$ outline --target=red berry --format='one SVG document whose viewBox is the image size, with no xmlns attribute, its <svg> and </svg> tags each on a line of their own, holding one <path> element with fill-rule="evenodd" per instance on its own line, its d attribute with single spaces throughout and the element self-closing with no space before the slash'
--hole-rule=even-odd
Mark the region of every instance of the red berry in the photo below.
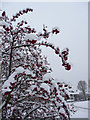
<svg viewBox="0 0 90 120">
<path fill-rule="evenodd" d="M 5 16 L 5 11 L 3 11 L 2 16 Z"/>
</svg>

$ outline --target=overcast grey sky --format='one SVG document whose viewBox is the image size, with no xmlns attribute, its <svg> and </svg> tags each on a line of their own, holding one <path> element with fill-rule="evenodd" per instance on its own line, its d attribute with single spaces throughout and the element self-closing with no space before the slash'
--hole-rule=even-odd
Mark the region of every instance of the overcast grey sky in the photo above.
<svg viewBox="0 0 90 120">
<path fill-rule="evenodd" d="M 36 28 L 38 32 L 42 30 L 42 25 L 44 24 L 48 26 L 48 30 L 50 30 L 52 27 L 57 26 L 60 28 L 61 33 L 52 37 L 47 41 L 56 45 L 54 46 L 58 46 L 62 49 L 68 47 L 70 51 L 69 58 L 69 60 L 72 65 L 72 69 L 71 71 L 67 71 L 63 69 L 65 68 L 61 66 L 61 62 L 59 57 L 50 49 L 48 47 L 48 49 L 44 47 L 43 49 L 43 53 L 47 56 L 48 56 L 48 60 L 53 70 L 52 76 L 55 78 L 56 78 L 61 81 L 71 82 L 75 89 L 79 80 L 84 80 L 88 82 L 88 3 L 86 2 L 79 2 L 73 3 L 75 2 L 71 2 L 65 3 L 67 2 L 49 3 L 39 3 L 41 2 L 35 3 L 30 2 L 26 3 L 10 3 L 3 2 L 2 5 L 2 10 L 5 10 L 9 16 L 13 15 L 14 14 L 19 10 L 29 7 L 34 9 L 34 11 L 32 14 L 24 15 L 24 17 L 20 17 L 26 19 L 31 25 L 31 26 Z"/>
</svg>

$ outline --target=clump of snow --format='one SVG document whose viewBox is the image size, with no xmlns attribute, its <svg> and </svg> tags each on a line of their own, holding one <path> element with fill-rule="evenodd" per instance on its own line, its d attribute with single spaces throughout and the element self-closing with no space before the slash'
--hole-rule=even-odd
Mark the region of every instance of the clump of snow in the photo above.
<svg viewBox="0 0 90 120">
<path fill-rule="evenodd" d="M 8 91 L 10 91 L 12 90 L 8 87 L 11 86 L 10 83 L 14 83 L 15 81 L 15 79 L 14 78 L 17 73 L 15 72 L 9 76 L 8 81 L 7 79 L 2 87 L 2 92 L 4 93 Z"/>
<path fill-rule="evenodd" d="M 5 101 L 0 105 L 0 109 L 2 109 L 2 108 L 5 104 L 6 102 Z"/>
<path fill-rule="evenodd" d="M 58 90 L 58 86 L 55 80 L 52 80 L 52 87 L 51 85 L 52 89 L 52 92 L 54 88 L 55 86 L 57 90 Z M 59 92 L 60 91 L 58 91 L 58 92 Z"/>
<path fill-rule="evenodd" d="M 35 87 L 36 89 L 36 85 L 32 85 L 30 88 L 32 89 L 30 90 L 34 90 Z"/>
<path fill-rule="evenodd" d="M 35 85 L 31 85 L 29 89 L 27 90 L 26 90 L 29 94 L 30 95 L 34 95 L 35 94 L 35 90 L 34 92 L 33 90 L 38 87 Z"/>
<path fill-rule="evenodd" d="M 26 34 L 24 38 L 24 40 L 28 40 L 29 38 L 30 41 L 35 40 L 40 40 L 42 38 L 37 36 L 36 35 L 31 33 L 32 34 Z"/>
<path fill-rule="evenodd" d="M 27 69 L 24 69 L 25 72 L 28 76 L 28 74 L 32 75 L 33 78 L 35 75 L 34 73 L 33 75 L 33 72 Z"/>
<path fill-rule="evenodd" d="M 48 73 L 44 75 L 43 78 L 44 82 L 46 80 L 52 79 L 52 76 L 51 78 L 50 73 Z"/>
<path fill-rule="evenodd" d="M 12 90 L 9 88 L 11 85 L 11 83 L 15 83 L 16 81 L 14 78 L 16 77 L 14 76 L 20 73 L 24 73 L 23 72 L 28 75 L 29 74 L 33 76 L 36 76 L 32 73 L 34 72 L 32 72 L 27 69 L 22 68 L 24 67 L 19 67 L 17 68 L 16 68 L 15 72 L 10 75 L 8 79 L 9 80 L 6 80 L 2 87 L 2 93 L 4 93 Z"/>
<path fill-rule="evenodd" d="M 42 83 L 40 87 L 47 91 L 48 91 L 49 94 L 50 92 L 50 88 L 48 84 L 44 83 Z"/>
<path fill-rule="evenodd" d="M 27 40 L 28 39 L 32 41 L 33 40 L 37 40 L 37 38 L 35 34 L 27 34 L 26 36 L 25 34 L 24 40 Z"/>
<path fill-rule="evenodd" d="M 21 73 L 24 72 L 24 68 L 23 67 L 20 67 L 16 68 L 15 72 L 17 73 Z"/>
<path fill-rule="evenodd" d="M 6 25 L 4 26 L 9 27 L 9 23 L 7 23 L 4 21 L 0 21 L 0 25 L 3 25 L 1 26 Z"/>
<path fill-rule="evenodd" d="M 60 31 L 59 27 L 55 26 L 57 27 L 53 27 L 52 30 L 52 31 L 58 29 L 56 30 Z"/>
<path fill-rule="evenodd" d="M 38 35 L 38 40 L 41 40 L 42 36 L 42 33 L 40 32 L 38 32 L 37 37 Z"/>
</svg>

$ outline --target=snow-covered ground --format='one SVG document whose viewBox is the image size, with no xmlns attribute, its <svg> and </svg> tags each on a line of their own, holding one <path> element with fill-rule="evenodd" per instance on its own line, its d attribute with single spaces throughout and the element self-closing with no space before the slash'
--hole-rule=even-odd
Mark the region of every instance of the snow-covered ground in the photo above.
<svg viewBox="0 0 90 120">
<path fill-rule="evenodd" d="M 90 108 L 88 108 L 88 101 L 81 101 L 81 102 L 73 102 L 74 105 L 76 110 L 78 110 L 75 112 L 76 113 L 71 115 L 71 118 L 88 118 L 88 109 L 90 109 Z M 72 103 L 69 103 L 69 104 L 72 104 Z M 89 111 L 90 111 L 90 110 Z"/>
</svg>

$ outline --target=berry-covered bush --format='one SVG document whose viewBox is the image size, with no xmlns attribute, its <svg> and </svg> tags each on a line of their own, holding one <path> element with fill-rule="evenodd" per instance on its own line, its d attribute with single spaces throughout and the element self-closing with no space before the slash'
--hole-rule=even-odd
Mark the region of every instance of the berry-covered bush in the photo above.
<svg viewBox="0 0 90 120">
<path fill-rule="evenodd" d="M 28 22 L 23 20 L 17 23 L 17 19 L 22 15 L 26 14 L 30 12 L 33 12 L 33 9 L 28 8 L 20 11 L 10 19 L 7 16 L 5 11 L 2 12 L 2 22 L 3 26 L 2 31 L 3 29 L 2 36 L 2 92 L 3 96 L 2 111 L 3 109 L 2 115 L 3 119 L 17 120 L 40 119 L 45 119 L 49 118 L 53 119 L 57 118 L 61 118 L 64 120 L 70 119 L 70 111 L 75 112 L 75 111 L 66 104 L 66 100 L 70 98 L 69 94 L 68 93 L 68 89 L 64 88 L 69 86 L 67 85 L 61 85 L 63 84 L 59 82 L 57 83 L 49 74 L 53 71 L 52 70 L 49 66 L 47 59 L 42 53 L 40 46 L 45 46 L 51 48 L 54 52 L 62 61 L 62 66 L 64 66 L 66 71 L 67 70 L 71 70 L 71 66 L 68 62 L 68 58 L 69 50 L 68 48 L 61 50 L 57 47 L 56 47 L 51 43 L 48 42 L 49 39 L 51 34 L 59 34 L 60 32 L 59 28 L 55 27 L 50 31 L 47 30 L 47 26 L 43 25 L 43 28 L 42 33 L 35 30 L 35 28 L 31 28 L 28 24 Z"/>
</svg>

